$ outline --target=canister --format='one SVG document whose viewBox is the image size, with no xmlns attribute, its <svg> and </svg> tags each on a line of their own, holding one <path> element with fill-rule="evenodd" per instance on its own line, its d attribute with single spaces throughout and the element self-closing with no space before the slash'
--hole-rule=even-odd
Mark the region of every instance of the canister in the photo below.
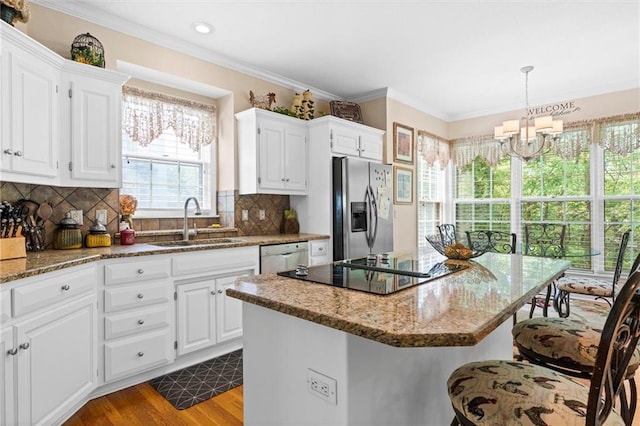
<svg viewBox="0 0 640 426">
<path fill-rule="evenodd" d="M 97 247 L 106 247 L 111 246 L 111 237 L 108 232 L 105 226 L 98 222 L 96 222 L 90 229 L 89 233 L 85 239 L 85 243 L 86 247 L 90 248 Z"/>
<path fill-rule="evenodd" d="M 120 232 L 120 244 L 123 245 L 131 245 L 135 244 L 135 231 L 131 229 L 125 229 Z"/>
<path fill-rule="evenodd" d="M 75 222 L 71 217 L 71 215 L 68 211 L 65 216 L 59 223 L 54 235 L 53 246 L 56 249 L 71 249 L 82 248 L 82 244 L 83 240 L 82 233 L 77 222 Z"/>
</svg>

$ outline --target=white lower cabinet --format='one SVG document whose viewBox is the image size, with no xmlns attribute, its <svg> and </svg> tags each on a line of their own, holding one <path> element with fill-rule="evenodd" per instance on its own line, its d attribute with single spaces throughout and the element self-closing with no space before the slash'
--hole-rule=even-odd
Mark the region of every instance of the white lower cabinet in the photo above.
<svg viewBox="0 0 640 426">
<path fill-rule="evenodd" d="M 22 321 L 15 322 L 12 326 L 3 328 L 2 339 L 2 347 L 5 358 L 3 375 L 5 386 L 3 398 L 2 424 L 10 425 L 14 424 L 27 425 L 51 424 L 67 410 L 85 399 L 97 385 L 96 334 L 96 292 L 81 298 Z"/>
<path fill-rule="evenodd" d="M 103 289 L 104 299 L 103 308 L 104 312 L 102 320 L 103 332 L 104 382 L 108 382 L 127 377 L 172 362 L 174 358 L 173 311 L 171 300 L 172 288 L 170 276 L 170 256 L 154 256 L 149 259 L 123 259 L 105 263 L 105 285 Z"/>
<path fill-rule="evenodd" d="M 215 305 L 216 288 L 215 279 L 204 279 L 206 280 L 176 285 L 177 299 L 177 355 L 180 356 L 215 344 L 216 340 L 215 336 L 216 328 Z"/>
<path fill-rule="evenodd" d="M 238 276 L 253 275 L 259 270 L 258 246 L 241 248 L 217 250 L 214 252 L 175 256 L 173 260 L 173 272 L 178 275 L 174 282 L 176 286 L 177 342 L 177 355 L 181 356 L 198 350 L 242 336 L 242 303 L 238 300 L 226 296 L 226 289 L 234 284 Z"/>
<path fill-rule="evenodd" d="M 105 343 L 105 381 L 109 381 L 143 371 L 153 367 L 171 362 L 173 358 L 172 341 L 170 328 L 165 328 L 160 330 L 143 333 L 125 338 L 116 340 L 112 342 Z"/>
<path fill-rule="evenodd" d="M 13 327 L 2 327 L 0 330 L 0 352 L 3 358 L 0 364 L 0 425 L 9 425 L 14 423 L 13 420 L 15 416 L 15 402 L 14 380 L 15 376 L 14 372 L 15 356 L 18 350 L 13 337 Z"/>
</svg>

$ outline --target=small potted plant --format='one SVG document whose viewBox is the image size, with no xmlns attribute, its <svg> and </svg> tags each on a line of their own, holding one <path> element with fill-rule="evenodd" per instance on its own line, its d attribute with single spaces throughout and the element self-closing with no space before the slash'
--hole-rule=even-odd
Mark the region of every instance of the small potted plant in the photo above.
<svg viewBox="0 0 640 426">
<path fill-rule="evenodd" d="M 0 0 L 0 18 L 4 21 L 13 26 L 13 22 L 18 21 L 25 23 L 28 22 L 30 15 L 30 11 L 28 3 L 26 0 Z"/>
</svg>

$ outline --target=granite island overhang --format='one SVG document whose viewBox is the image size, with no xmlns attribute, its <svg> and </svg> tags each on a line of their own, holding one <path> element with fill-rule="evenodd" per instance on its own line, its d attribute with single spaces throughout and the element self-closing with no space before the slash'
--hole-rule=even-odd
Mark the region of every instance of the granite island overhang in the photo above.
<svg viewBox="0 0 640 426">
<path fill-rule="evenodd" d="M 240 277 L 227 294 L 243 301 L 244 421 L 246 425 L 318 424 L 337 425 L 449 425 L 453 416 L 445 382 L 453 370 L 464 363 L 487 359 L 512 359 L 511 316 L 534 295 L 564 273 L 571 263 L 564 260 L 488 253 L 469 262 L 470 268 L 390 295 L 380 296 L 268 274 L 251 277 Z"/>
<path fill-rule="evenodd" d="M 470 267 L 442 278 L 387 295 L 377 295 L 291 279 L 272 274 L 240 278 L 227 294 L 243 301 L 392 346 L 405 347 L 470 346 L 475 345 L 507 319 L 543 288 L 563 274 L 571 263 L 565 260 L 517 255 L 489 253 L 467 262 Z"/>
</svg>

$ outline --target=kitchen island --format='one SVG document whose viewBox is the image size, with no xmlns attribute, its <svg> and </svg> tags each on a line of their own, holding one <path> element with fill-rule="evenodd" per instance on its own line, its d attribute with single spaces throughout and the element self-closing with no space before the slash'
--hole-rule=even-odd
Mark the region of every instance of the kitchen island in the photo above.
<svg viewBox="0 0 640 426">
<path fill-rule="evenodd" d="M 529 299 L 568 269 L 570 261 L 515 255 L 487 253 L 469 262 L 467 269 L 388 295 L 378 295 L 326 285 L 307 282 L 271 274 L 240 278 L 227 295 L 243 300 L 244 348 L 244 420 L 247 425 L 287 424 L 362 425 L 448 425 L 453 416 L 446 390 L 446 379 L 455 368 L 467 362 L 491 358 L 512 359 L 511 317 Z M 423 254 L 411 255 L 424 261 Z"/>
</svg>

